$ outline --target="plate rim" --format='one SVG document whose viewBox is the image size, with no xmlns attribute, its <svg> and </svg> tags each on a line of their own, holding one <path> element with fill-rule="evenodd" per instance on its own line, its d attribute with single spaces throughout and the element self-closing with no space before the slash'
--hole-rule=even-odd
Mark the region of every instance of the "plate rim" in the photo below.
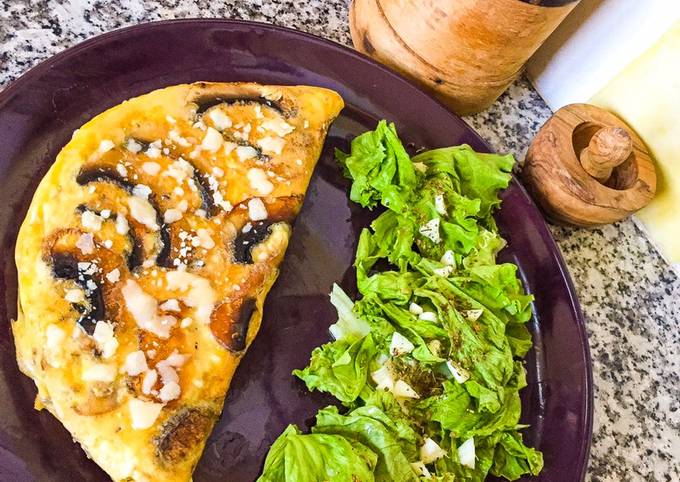
<svg viewBox="0 0 680 482">
<path fill-rule="evenodd" d="M 336 50 L 382 71 L 399 82 L 405 83 L 422 93 L 445 110 L 452 121 L 468 131 L 489 152 L 495 152 L 488 143 L 475 129 L 422 86 L 368 56 L 338 42 L 293 28 L 259 21 L 235 19 L 188 17 L 189 18 L 157 20 L 119 28 L 93 36 L 61 51 L 41 61 L 8 83 L 0 92 L 0 116 L 5 105 L 24 84 L 47 71 L 55 64 L 97 44 L 118 37 L 123 37 L 131 32 L 147 30 L 169 25 L 186 24 L 200 24 L 221 25 L 228 28 L 233 26 L 271 30 L 288 35 L 301 37 L 312 43 Z M 517 177 L 513 173 L 513 178 L 517 187 L 541 219 L 539 234 L 542 240 L 550 250 L 566 289 L 570 305 L 570 310 L 574 316 L 579 340 L 583 348 L 585 375 L 583 404 L 585 411 L 585 417 L 580 429 L 584 443 L 581 448 L 577 462 L 581 467 L 581 480 L 585 479 L 588 467 L 593 434 L 594 402 L 593 366 L 585 319 L 578 298 L 574 284 L 561 251 L 554 238 L 542 213 Z"/>
</svg>

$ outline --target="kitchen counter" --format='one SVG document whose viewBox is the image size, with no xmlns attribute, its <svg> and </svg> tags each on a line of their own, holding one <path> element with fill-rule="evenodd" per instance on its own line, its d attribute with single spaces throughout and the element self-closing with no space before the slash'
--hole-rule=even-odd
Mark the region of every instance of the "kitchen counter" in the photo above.
<svg viewBox="0 0 680 482">
<path fill-rule="evenodd" d="M 588 481 L 680 481 L 680 279 L 656 252 L 633 221 L 627 220 L 613 225 L 591 230 L 551 227 L 574 280 L 586 320 L 593 362 L 595 389 L 595 420 Z M 5 85 L 37 63 L 87 38 L 116 28 L 153 20 L 193 17 L 214 17 L 252 19 L 295 28 L 351 46 L 347 21 L 347 2 L 343 0 L 243 1 L 96 1 L 71 0 L 62 2 L 3 0 L 0 20 L 0 87 Z M 525 79 L 519 79 L 487 112 L 465 118 L 498 152 L 512 152 L 521 161 L 530 141 L 551 112 Z"/>
</svg>

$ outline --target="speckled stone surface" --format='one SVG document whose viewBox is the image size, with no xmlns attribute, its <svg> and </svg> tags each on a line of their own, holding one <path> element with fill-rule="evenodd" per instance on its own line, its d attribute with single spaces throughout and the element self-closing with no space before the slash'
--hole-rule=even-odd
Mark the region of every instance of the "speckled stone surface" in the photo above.
<svg viewBox="0 0 680 482">
<path fill-rule="evenodd" d="M 593 360 L 595 388 L 595 425 L 588 481 L 680 481 L 680 279 L 660 257 L 633 222 L 629 220 L 595 230 L 552 228 L 573 277 L 586 318 Z M 0 87 L 6 84 L 39 62 L 87 38 L 116 28 L 153 20 L 193 17 L 213 17 L 251 19 L 292 27 L 350 45 L 346 0 L 242 1 L 107 1 L 61 0 L 57 1 L 3 0 L 0 15 Z M 512 152 L 521 160 L 532 137 L 551 112 L 525 80 L 520 78 L 488 111 L 466 119 L 496 150 Z"/>
</svg>

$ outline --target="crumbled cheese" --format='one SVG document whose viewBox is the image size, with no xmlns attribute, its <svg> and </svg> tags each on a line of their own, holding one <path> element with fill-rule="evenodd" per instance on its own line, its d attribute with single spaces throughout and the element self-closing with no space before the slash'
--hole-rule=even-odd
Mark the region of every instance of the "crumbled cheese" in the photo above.
<svg viewBox="0 0 680 482">
<path fill-rule="evenodd" d="M 308 120 L 305 119 L 303 123 L 303 128 L 306 129 L 309 127 L 309 123 Z"/>
<path fill-rule="evenodd" d="M 162 382 L 165 384 L 172 382 L 178 383 L 179 379 L 178 375 L 173 366 L 168 363 L 166 359 L 156 364 L 156 369 L 161 377 Z"/>
<path fill-rule="evenodd" d="M 171 124 L 176 124 L 176 120 L 171 116 L 170 115 L 166 115 L 166 120 Z"/>
<path fill-rule="evenodd" d="M 223 148 L 225 155 L 228 155 L 237 148 L 238 145 L 236 143 L 228 141 L 224 141 Z"/>
<path fill-rule="evenodd" d="M 191 163 L 180 157 L 180 158 L 169 165 L 163 174 L 174 178 L 178 183 L 182 183 L 186 178 L 191 178 L 194 174 L 194 169 Z"/>
<path fill-rule="evenodd" d="M 294 131 L 294 127 L 286 122 L 282 118 L 276 117 L 278 118 L 269 119 L 263 122 L 262 122 L 261 126 L 266 130 L 271 131 L 278 135 L 279 137 L 283 137 L 290 133 Z"/>
<path fill-rule="evenodd" d="M 156 175 L 160 172 L 161 168 L 160 164 L 156 162 L 144 162 L 142 165 L 142 170 L 146 173 L 152 176 Z"/>
<path fill-rule="evenodd" d="M 208 115 L 212 122 L 214 126 L 217 130 L 222 131 L 232 126 L 232 122 L 230 118 L 222 111 L 218 109 L 213 109 Z"/>
<path fill-rule="evenodd" d="M 105 364 L 94 364 L 84 369 L 82 373 L 82 378 L 84 381 L 103 382 L 111 382 L 115 380 L 117 371 L 115 365 Z"/>
<path fill-rule="evenodd" d="M 179 220 L 183 218 L 183 212 L 178 209 L 173 208 L 166 210 L 164 214 L 164 221 L 166 224 L 170 224 Z"/>
<path fill-rule="evenodd" d="M 173 189 L 173 193 L 179 196 L 183 196 L 185 193 L 184 189 L 182 189 L 182 188 L 178 186 Z"/>
<path fill-rule="evenodd" d="M 127 140 L 126 147 L 127 150 L 133 153 L 138 153 L 142 150 L 143 146 L 135 140 L 131 138 Z"/>
<path fill-rule="evenodd" d="M 193 127 L 202 130 L 206 131 L 206 126 L 204 122 L 201 119 L 193 124 Z"/>
<path fill-rule="evenodd" d="M 91 211 L 86 210 L 81 213 L 81 222 L 84 228 L 89 229 L 93 231 L 98 231 L 102 228 L 103 218 Z"/>
<path fill-rule="evenodd" d="M 151 391 L 156 383 L 158 379 L 158 372 L 154 369 L 146 371 L 146 372 L 142 380 L 142 392 L 148 395 Z"/>
<path fill-rule="evenodd" d="M 120 270 L 117 268 L 115 268 L 106 274 L 106 279 L 110 282 L 112 283 L 116 283 L 120 278 Z"/>
<path fill-rule="evenodd" d="M 236 147 L 236 154 L 240 161 L 244 161 L 253 158 L 258 157 L 258 151 L 254 147 L 250 146 L 242 146 L 240 145 Z"/>
<path fill-rule="evenodd" d="M 210 322 L 210 316 L 212 312 L 217 298 L 215 293 L 208 280 L 197 275 L 181 271 L 170 271 L 166 273 L 166 282 L 168 290 L 178 290 L 186 293 L 180 297 L 187 306 L 196 309 L 195 316 L 198 321 L 206 324 Z"/>
<path fill-rule="evenodd" d="M 262 220 L 267 219 L 268 213 L 265 205 L 260 198 L 253 198 L 248 201 L 248 210 L 249 218 L 253 221 L 258 221 Z"/>
<path fill-rule="evenodd" d="M 279 137 L 265 136 L 257 141 L 258 146 L 265 152 L 271 152 L 277 155 L 281 154 L 282 151 L 285 145 L 285 141 L 283 138 Z"/>
<path fill-rule="evenodd" d="M 137 221 L 154 231 L 160 230 L 156 220 L 156 212 L 152 205 L 145 199 L 135 196 L 130 196 L 127 200 L 131 216 Z"/>
<path fill-rule="evenodd" d="M 178 145 L 182 147 L 189 147 L 192 145 L 191 144 L 186 138 L 182 137 L 178 131 L 174 129 L 173 129 L 168 132 L 168 138 L 173 142 Z"/>
<path fill-rule="evenodd" d="M 443 194 L 439 194 L 435 196 L 434 202 L 436 211 L 441 215 L 444 216 L 447 214 L 446 204 L 444 198 Z"/>
<path fill-rule="evenodd" d="M 113 241 L 109 239 L 108 239 L 104 241 L 103 244 L 107 249 L 111 249 L 113 245 Z"/>
<path fill-rule="evenodd" d="M 193 321 L 190 317 L 185 317 L 187 318 L 182 319 L 180 325 L 181 328 L 187 328 L 191 325 Z"/>
<path fill-rule="evenodd" d="M 109 151 L 115 147 L 115 144 L 110 140 L 105 139 L 101 141 L 97 149 L 100 154 L 103 154 Z"/>
<path fill-rule="evenodd" d="M 302 159 L 297 159 L 296 162 L 297 165 L 302 166 L 303 164 L 303 163 Z"/>
<path fill-rule="evenodd" d="M 203 228 L 199 228 L 196 233 L 200 242 L 200 246 L 206 249 L 211 249 L 215 246 L 215 242 L 212 239 L 208 230 Z"/>
<path fill-rule="evenodd" d="M 165 362 L 169 365 L 173 367 L 180 367 L 184 365 L 189 358 L 189 355 L 184 355 L 180 354 L 177 350 L 173 350 L 173 352 L 166 358 Z"/>
<path fill-rule="evenodd" d="M 131 420 L 131 425 L 134 430 L 146 429 L 152 426 L 160 414 L 163 404 L 141 400 L 135 398 L 131 398 L 128 403 Z"/>
<path fill-rule="evenodd" d="M 64 298 L 67 301 L 73 303 L 78 303 L 83 301 L 84 299 L 84 295 L 81 289 L 70 289 L 66 291 Z"/>
<path fill-rule="evenodd" d="M 157 313 L 157 300 L 142 290 L 135 280 L 128 280 L 122 289 L 123 296 L 127 308 L 140 328 L 153 333 L 161 338 L 168 338 L 170 331 L 177 319 L 166 315 L 159 317 Z"/>
<path fill-rule="evenodd" d="M 224 176 L 224 171 L 220 168 L 216 166 L 212 168 L 212 173 L 215 177 L 220 178 Z"/>
<path fill-rule="evenodd" d="M 82 233 L 75 245 L 84 255 L 93 254 L 95 246 L 93 236 L 91 233 Z"/>
<path fill-rule="evenodd" d="M 128 354 L 125 360 L 124 369 L 128 375 L 132 376 L 136 376 L 142 373 L 147 372 L 148 367 L 145 355 L 143 351 L 138 350 Z"/>
<path fill-rule="evenodd" d="M 112 324 L 101 320 L 96 323 L 94 332 L 93 333 L 93 337 L 101 353 L 103 358 L 107 359 L 113 356 L 116 352 L 119 345 L 118 341 L 115 336 Z"/>
<path fill-rule="evenodd" d="M 219 131 L 212 127 L 208 127 L 204 139 L 202 140 L 201 147 L 205 150 L 212 152 L 216 152 L 222 145 L 224 141 L 222 136 Z"/>
<path fill-rule="evenodd" d="M 247 178 L 250 184 L 251 188 L 255 190 L 258 194 L 263 195 L 267 195 L 271 193 L 274 189 L 273 185 L 267 178 L 266 173 L 262 169 L 258 168 L 250 168 L 247 173 Z"/>
<path fill-rule="evenodd" d="M 246 223 L 242 229 L 242 233 L 248 233 L 252 229 L 252 225 L 249 221 L 248 223 Z"/>
<path fill-rule="evenodd" d="M 159 393 L 159 397 L 162 401 L 167 402 L 179 398 L 181 391 L 179 384 L 175 382 L 169 382 L 162 387 Z"/>
<path fill-rule="evenodd" d="M 101 217 L 105 219 L 107 219 L 109 218 L 111 214 L 111 210 L 109 209 L 103 209 L 100 214 Z"/>
<path fill-rule="evenodd" d="M 152 192 L 152 190 L 147 186 L 143 184 L 138 184 L 136 185 L 135 185 L 132 191 L 133 195 L 144 199 L 148 199 L 149 196 Z"/>
<path fill-rule="evenodd" d="M 65 332 L 60 328 L 53 324 L 49 324 L 46 329 L 46 345 L 45 345 L 48 350 L 54 350 L 59 348 L 66 336 Z"/>
<path fill-rule="evenodd" d="M 440 225 L 440 218 L 433 218 L 424 225 L 419 228 L 419 233 L 432 241 L 437 245 L 441 240 L 439 231 Z"/>
<path fill-rule="evenodd" d="M 150 144 L 145 153 L 148 157 L 152 158 L 156 158 L 160 157 L 161 153 L 162 144 L 160 140 L 157 140 Z"/>
<path fill-rule="evenodd" d="M 122 235 L 126 235 L 129 231 L 129 225 L 127 220 L 125 216 L 119 213 L 118 213 L 116 217 L 116 232 Z"/>
<path fill-rule="evenodd" d="M 474 439 L 475 438 L 471 437 L 462 444 L 457 448 L 458 456 L 461 465 L 465 466 L 474 470 L 475 466 L 475 448 Z"/>
<path fill-rule="evenodd" d="M 160 309 L 164 311 L 179 312 L 180 308 L 178 300 L 174 299 L 169 299 L 160 305 Z"/>
</svg>

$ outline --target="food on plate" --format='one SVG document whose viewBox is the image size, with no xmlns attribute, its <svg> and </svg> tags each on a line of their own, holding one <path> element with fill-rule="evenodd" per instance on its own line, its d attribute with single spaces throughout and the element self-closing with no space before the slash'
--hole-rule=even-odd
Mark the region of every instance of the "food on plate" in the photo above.
<svg viewBox="0 0 680 482">
<path fill-rule="evenodd" d="M 514 480 L 525 474 L 538 474 L 543 466 L 542 453 L 524 444 L 521 433 L 519 391 L 527 384 L 522 359 L 533 345 L 526 323 L 531 317 L 531 296 L 524 293 L 515 264 L 496 262 L 496 254 L 504 245 L 492 215 L 500 204 L 498 193 L 509 185 L 514 159 L 510 156 L 476 153 L 467 145 L 430 150 L 409 158 L 393 127 L 382 120 L 375 129 L 353 139 L 350 153 L 335 152 L 351 184 L 350 199 L 369 209 L 381 205 L 385 210 L 360 234 L 355 263 L 359 296 L 355 302 L 335 284 L 330 298 L 338 313 L 338 321 L 329 328 L 334 340 L 314 350 L 308 367 L 294 372 L 310 389 L 331 393 L 344 407 L 329 406 L 319 411 L 309 435 L 290 425 L 272 445 L 259 482 L 360 481 L 483 481 L 489 474 Z"/>
<path fill-rule="evenodd" d="M 220 411 L 235 369 L 259 329 L 265 296 L 276 279 L 299 208 L 330 124 L 344 105 L 338 94 L 326 89 L 302 86 L 266 86 L 250 83 L 199 83 L 168 87 L 127 101 L 100 114 L 76 131 L 40 184 L 18 236 L 16 256 L 19 277 L 19 318 L 12 324 L 19 366 L 38 385 L 36 408 L 49 410 L 114 481 L 188 481 Z"/>
</svg>

